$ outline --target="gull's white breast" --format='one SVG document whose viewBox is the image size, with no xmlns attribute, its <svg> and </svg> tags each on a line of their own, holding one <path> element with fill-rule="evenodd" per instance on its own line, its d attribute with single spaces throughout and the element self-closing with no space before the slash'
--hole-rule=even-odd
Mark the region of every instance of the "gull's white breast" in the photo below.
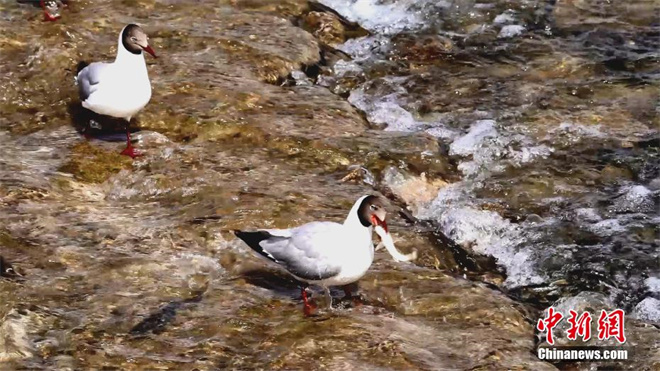
<svg viewBox="0 0 660 371">
<path fill-rule="evenodd" d="M 129 70 L 122 70 L 121 65 L 113 64 L 103 75 L 99 84 L 95 86 L 88 98 L 82 103 L 84 107 L 100 114 L 129 119 L 140 111 L 149 101 L 151 97 L 151 85 L 145 69 Z"/>
<path fill-rule="evenodd" d="M 321 281 L 319 283 L 326 286 L 340 286 L 349 284 L 357 281 L 369 270 L 374 258 L 374 249 L 372 239 L 372 228 L 354 228 L 344 225 L 342 229 L 342 235 L 337 237 L 332 250 L 332 259 L 338 262 L 341 268 L 339 273 L 335 276 Z"/>
</svg>

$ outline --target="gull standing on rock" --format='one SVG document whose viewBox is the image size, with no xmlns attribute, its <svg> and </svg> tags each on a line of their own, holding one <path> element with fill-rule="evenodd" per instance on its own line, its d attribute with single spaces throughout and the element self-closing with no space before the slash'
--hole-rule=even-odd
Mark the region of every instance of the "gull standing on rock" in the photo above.
<svg viewBox="0 0 660 371">
<path fill-rule="evenodd" d="M 330 307 L 332 302 L 328 286 L 344 286 L 357 281 L 365 274 L 373 262 L 374 254 L 372 235 L 374 228 L 387 249 L 397 261 L 408 261 L 416 258 L 416 253 L 405 255 L 398 252 L 394 246 L 386 224 L 386 211 L 380 198 L 372 195 L 360 197 L 353 206 L 343 224 L 332 222 L 313 222 L 289 229 L 277 229 L 259 230 L 254 232 L 234 231 L 236 235 L 261 256 L 285 269 L 298 280 L 305 283 L 323 286 Z M 305 287 L 302 287 L 302 295 L 305 315 L 310 315 L 313 308 L 308 299 Z M 350 298 L 350 292 L 345 286 L 344 290 Z"/>
<path fill-rule="evenodd" d="M 81 61 L 78 65 L 78 71 L 76 81 L 83 107 L 99 114 L 127 120 L 126 126 L 127 148 L 120 153 L 134 158 L 139 155 L 131 145 L 129 127 L 131 118 L 139 112 L 149 101 L 151 97 L 151 87 L 143 52 L 144 50 L 156 58 L 155 53 L 148 43 L 148 36 L 138 25 L 130 24 L 123 28 L 119 35 L 116 60 L 111 63 L 97 62 L 89 64 Z"/>
</svg>

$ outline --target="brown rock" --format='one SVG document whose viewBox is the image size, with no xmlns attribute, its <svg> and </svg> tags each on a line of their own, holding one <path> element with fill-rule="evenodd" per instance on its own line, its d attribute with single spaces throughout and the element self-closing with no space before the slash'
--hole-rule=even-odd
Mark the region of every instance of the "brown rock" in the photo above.
<svg viewBox="0 0 660 371">
<path fill-rule="evenodd" d="M 323 43 L 330 46 L 335 47 L 346 41 L 346 35 L 345 37 L 346 28 L 335 14 L 329 13 L 312 11 L 306 14 L 302 18 L 302 27 L 313 35 Z"/>
</svg>

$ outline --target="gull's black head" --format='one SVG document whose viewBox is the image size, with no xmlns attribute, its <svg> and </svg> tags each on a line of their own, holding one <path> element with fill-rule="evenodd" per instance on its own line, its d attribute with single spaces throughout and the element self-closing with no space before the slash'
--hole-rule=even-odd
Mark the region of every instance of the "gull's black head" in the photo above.
<svg viewBox="0 0 660 371">
<path fill-rule="evenodd" d="M 373 195 L 369 195 L 363 199 L 357 211 L 359 219 L 362 225 L 366 227 L 380 225 L 387 231 L 386 217 L 387 213 L 382 198 Z"/>
<path fill-rule="evenodd" d="M 121 39 L 122 39 L 122 43 L 125 49 L 134 54 L 141 54 L 143 50 L 156 57 L 155 53 L 148 43 L 148 37 L 141 27 L 137 25 L 133 24 L 129 24 L 123 29 Z"/>
</svg>

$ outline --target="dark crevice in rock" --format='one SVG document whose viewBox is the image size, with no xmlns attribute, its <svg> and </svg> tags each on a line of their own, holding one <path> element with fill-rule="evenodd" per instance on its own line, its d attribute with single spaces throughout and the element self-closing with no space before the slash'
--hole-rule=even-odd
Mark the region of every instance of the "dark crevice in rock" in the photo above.
<svg viewBox="0 0 660 371">
<path fill-rule="evenodd" d="M 321 71 L 321 66 L 323 66 L 323 59 L 322 57 L 319 63 L 311 65 L 304 65 L 302 69 L 306 76 L 313 80 L 315 82 L 317 78 Z"/>
</svg>

